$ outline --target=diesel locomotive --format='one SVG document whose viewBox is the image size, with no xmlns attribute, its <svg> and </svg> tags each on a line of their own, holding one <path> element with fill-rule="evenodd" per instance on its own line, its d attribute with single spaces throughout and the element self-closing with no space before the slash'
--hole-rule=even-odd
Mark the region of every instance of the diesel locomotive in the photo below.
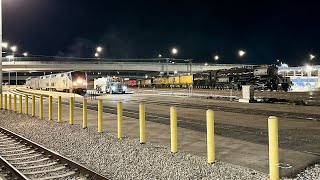
<svg viewBox="0 0 320 180">
<path fill-rule="evenodd" d="M 87 85 L 86 75 L 85 72 L 79 71 L 69 71 L 71 72 L 67 72 L 55 74 L 51 74 L 33 78 L 30 77 L 26 79 L 26 87 L 31 89 L 46 90 L 59 91 L 70 92 L 74 92 L 79 94 L 83 94 L 85 92 Z"/>
</svg>

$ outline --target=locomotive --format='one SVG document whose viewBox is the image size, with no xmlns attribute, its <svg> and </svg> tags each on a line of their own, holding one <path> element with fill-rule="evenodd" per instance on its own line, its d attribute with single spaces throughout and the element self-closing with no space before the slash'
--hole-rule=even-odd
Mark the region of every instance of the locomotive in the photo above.
<svg viewBox="0 0 320 180">
<path fill-rule="evenodd" d="M 290 88 L 292 83 L 289 77 L 284 77 L 278 74 L 278 68 L 273 65 L 267 65 L 265 66 L 250 66 L 238 68 L 225 69 L 217 70 L 206 71 L 187 76 L 162 77 L 158 78 L 149 79 L 140 81 L 140 85 L 149 86 L 172 87 L 186 87 L 191 85 L 195 88 L 204 89 L 228 89 L 241 90 L 243 85 L 252 85 L 254 89 L 265 90 L 279 90 L 288 91 Z M 174 81 L 169 79 L 177 79 Z"/>
<path fill-rule="evenodd" d="M 46 90 L 59 91 L 70 92 L 74 92 L 79 94 L 83 94 L 85 92 L 87 85 L 86 76 L 85 72 L 79 71 L 69 71 L 71 72 L 67 72 L 55 74 L 46 75 L 34 78 L 30 77 L 26 79 L 26 87 L 31 89 Z"/>
</svg>

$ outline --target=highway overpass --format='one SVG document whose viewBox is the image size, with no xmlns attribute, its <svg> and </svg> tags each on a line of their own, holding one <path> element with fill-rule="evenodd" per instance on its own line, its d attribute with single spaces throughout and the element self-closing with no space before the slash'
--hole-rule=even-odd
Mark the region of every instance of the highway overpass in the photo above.
<svg viewBox="0 0 320 180">
<path fill-rule="evenodd" d="M 215 64 L 195 63 L 185 62 L 189 60 L 173 59 L 111 59 L 79 59 L 61 58 L 57 59 L 47 58 L 49 59 L 41 58 L 16 58 L 10 61 L 9 59 L 3 57 L 3 72 L 22 72 L 45 71 L 69 71 L 73 70 L 88 71 L 127 71 L 150 72 L 167 72 L 167 71 L 171 73 L 175 72 L 182 73 L 199 72 L 209 70 L 224 69 L 228 69 L 234 67 L 239 67 L 243 65 L 237 64 Z"/>
</svg>

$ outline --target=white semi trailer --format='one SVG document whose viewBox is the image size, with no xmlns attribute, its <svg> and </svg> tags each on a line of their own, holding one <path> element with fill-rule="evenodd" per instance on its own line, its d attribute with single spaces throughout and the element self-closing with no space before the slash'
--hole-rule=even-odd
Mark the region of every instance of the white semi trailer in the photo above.
<svg viewBox="0 0 320 180">
<path fill-rule="evenodd" d="M 109 76 L 108 77 L 104 77 L 95 79 L 94 82 L 94 89 L 99 93 L 111 93 L 109 94 L 118 93 L 126 93 L 127 89 L 127 85 L 126 85 L 122 83 L 117 81 L 116 79 Z"/>
</svg>

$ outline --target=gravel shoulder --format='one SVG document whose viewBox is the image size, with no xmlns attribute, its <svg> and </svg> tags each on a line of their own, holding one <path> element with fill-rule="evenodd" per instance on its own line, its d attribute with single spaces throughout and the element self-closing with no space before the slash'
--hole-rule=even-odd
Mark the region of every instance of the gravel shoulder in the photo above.
<svg viewBox="0 0 320 180">
<path fill-rule="evenodd" d="M 14 113 L 5 111 L 0 111 L 0 126 L 4 127 L 57 152 L 78 162 L 82 163 L 83 165 L 104 175 L 111 179 L 268 179 L 268 175 L 254 170 L 222 162 L 218 162 L 212 165 L 206 164 L 206 158 L 180 152 L 171 155 L 169 148 L 155 144 L 149 143 L 140 145 L 138 140 L 126 137 L 119 141 L 114 134 L 105 132 L 101 134 L 97 133 L 95 128 L 90 128 L 83 130 L 80 126 L 76 125 L 71 126 L 66 123 L 59 124 L 53 121 L 49 121 L 41 120 L 24 115 L 18 115 Z M 295 179 L 320 179 L 320 170 L 319 165 L 315 165 L 298 175 Z"/>
</svg>

